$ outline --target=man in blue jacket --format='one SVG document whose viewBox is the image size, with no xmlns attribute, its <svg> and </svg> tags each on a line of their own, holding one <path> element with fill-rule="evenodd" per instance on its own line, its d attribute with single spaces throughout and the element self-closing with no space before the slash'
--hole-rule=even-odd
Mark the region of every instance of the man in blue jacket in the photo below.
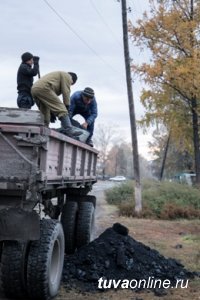
<svg viewBox="0 0 200 300">
<path fill-rule="evenodd" d="M 94 91 L 91 87 L 87 87 L 82 91 L 78 91 L 73 94 L 70 98 L 70 103 L 69 112 L 70 118 L 78 114 L 82 116 L 85 120 L 85 121 L 82 125 L 81 123 L 82 128 L 86 129 L 90 134 L 88 138 L 86 143 L 92 147 L 93 147 L 92 136 L 93 136 L 94 126 L 95 120 L 97 116 L 97 104 Z"/>
</svg>

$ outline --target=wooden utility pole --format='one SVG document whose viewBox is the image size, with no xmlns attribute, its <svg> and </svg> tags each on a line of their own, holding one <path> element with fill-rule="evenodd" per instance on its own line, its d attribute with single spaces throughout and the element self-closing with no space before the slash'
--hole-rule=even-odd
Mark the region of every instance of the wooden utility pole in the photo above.
<svg viewBox="0 0 200 300">
<path fill-rule="evenodd" d="M 167 138 L 166 144 L 164 150 L 163 158 L 161 167 L 160 176 L 160 181 L 162 181 L 164 172 L 165 166 L 167 155 L 168 150 L 169 146 L 170 138 L 170 131 L 169 134 Z"/>
<path fill-rule="evenodd" d="M 130 62 L 129 48 L 128 37 L 127 15 L 127 13 L 126 0 L 121 0 L 122 14 L 123 37 L 124 49 L 125 66 L 126 70 L 127 94 L 128 92 L 129 113 L 130 117 L 131 135 L 132 139 L 133 159 L 134 170 L 135 186 L 135 212 L 139 213 L 142 209 L 141 183 L 140 178 L 139 160 L 138 149 L 137 135 L 136 126 L 136 122 L 133 96 L 132 87 L 131 69 Z"/>
<path fill-rule="evenodd" d="M 194 150 L 195 166 L 196 180 L 196 184 L 200 189 L 200 149 L 199 126 L 199 121 L 198 104 L 197 97 L 195 96 L 193 96 L 191 100 L 192 119 L 193 129 L 193 138 Z M 192 0 L 190 2 L 190 17 L 191 23 L 194 19 L 194 1 Z M 195 49 L 194 42 L 194 33 L 191 29 L 191 36 L 190 38 L 191 42 L 191 46 L 194 50 Z"/>
</svg>

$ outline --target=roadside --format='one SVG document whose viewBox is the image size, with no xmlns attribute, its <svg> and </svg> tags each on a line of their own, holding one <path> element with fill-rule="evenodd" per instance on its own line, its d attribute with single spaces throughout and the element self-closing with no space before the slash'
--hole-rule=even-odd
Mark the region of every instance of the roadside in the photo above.
<svg viewBox="0 0 200 300">
<path fill-rule="evenodd" d="M 118 210 L 116 206 L 112 206 L 107 204 L 105 200 L 104 191 L 109 188 L 114 187 L 115 183 L 107 181 L 100 181 L 94 185 L 93 189 L 91 194 L 95 195 L 97 199 L 96 213 L 95 218 L 95 230 L 94 237 L 96 238 L 108 227 L 112 226 L 112 224 L 116 222 L 116 220 L 118 217 Z"/>
</svg>

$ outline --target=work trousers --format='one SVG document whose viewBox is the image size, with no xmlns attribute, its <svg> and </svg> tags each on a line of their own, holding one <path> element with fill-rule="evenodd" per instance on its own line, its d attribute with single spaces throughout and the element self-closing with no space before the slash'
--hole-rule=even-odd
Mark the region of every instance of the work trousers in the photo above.
<svg viewBox="0 0 200 300">
<path fill-rule="evenodd" d="M 64 104 L 56 94 L 51 88 L 50 86 L 42 87 L 35 87 L 33 86 L 31 90 L 32 95 L 39 109 L 44 116 L 44 121 L 46 126 L 49 126 L 50 121 L 51 117 L 51 112 L 56 116 L 59 118 L 68 114 L 68 112 Z"/>
<path fill-rule="evenodd" d="M 31 109 L 31 108 L 34 104 L 34 103 L 31 93 L 26 91 L 19 91 L 17 99 L 17 104 L 19 108 Z"/>
</svg>

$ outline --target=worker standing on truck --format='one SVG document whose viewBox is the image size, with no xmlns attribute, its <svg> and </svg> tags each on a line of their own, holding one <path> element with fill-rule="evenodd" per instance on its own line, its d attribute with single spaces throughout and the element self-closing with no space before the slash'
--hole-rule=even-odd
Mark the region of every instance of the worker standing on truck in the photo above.
<svg viewBox="0 0 200 300">
<path fill-rule="evenodd" d="M 77 80 L 77 74 L 70 72 L 56 71 L 47 74 L 40 78 L 33 86 L 31 90 L 33 98 L 34 98 L 37 105 L 40 110 L 44 116 L 45 125 L 48 127 L 50 123 L 51 119 L 51 113 L 57 117 L 58 117 L 61 122 L 62 129 L 64 129 L 65 134 L 71 137 L 76 137 L 82 134 L 82 132 L 72 125 L 68 113 L 68 109 L 70 101 L 70 89 L 71 85 L 75 84 Z M 59 97 L 61 94 L 63 98 L 63 103 Z"/>
<path fill-rule="evenodd" d="M 92 147 L 93 147 L 93 143 L 92 139 L 91 139 L 93 135 L 94 127 L 95 120 L 97 116 L 97 104 L 94 91 L 91 87 L 87 87 L 82 91 L 77 91 L 73 94 L 72 95 L 70 99 L 70 105 L 69 112 L 70 118 L 78 114 L 82 116 L 85 120 L 81 127 L 85 129 L 90 133 L 86 143 Z"/>
<path fill-rule="evenodd" d="M 24 52 L 21 57 L 22 61 L 18 69 L 17 76 L 17 89 L 18 91 L 17 104 L 19 108 L 23 108 L 30 109 L 34 105 L 34 101 L 31 94 L 31 88 L 33 84 L 33 77 L 37 75 L 39 71 L 39 57 L 32 54 L 28 52 Z"/>
</svg>

